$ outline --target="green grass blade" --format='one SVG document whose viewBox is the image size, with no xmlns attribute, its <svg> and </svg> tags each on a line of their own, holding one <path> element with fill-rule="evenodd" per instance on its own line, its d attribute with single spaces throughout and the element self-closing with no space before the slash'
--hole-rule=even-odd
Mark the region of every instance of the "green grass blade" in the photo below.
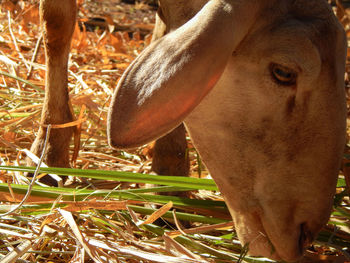
<svg viewBox="0 0 350 263">
<path fill-rule="evenodd" d="M 210 179 L 205 179 L 186 177 L 181 177 L 181 181 L 179 178 L 180 177 L 172 176 L 148 175 L 130 172 L 95 170 L 72 169 L 70 168 L 53 168 L 40 168 L 40 173 L 48 173 L 60 175 L 81 177 L 104 180 L 108 180 L 126 182 L 146 183 L 162 185 L 176 186 L 188 188 L 193 189 L 197 189 L 217 191 L 217 187 L 214 181 Z M 14 171 L 34 173 L 35 168 L 33 167 L 2 166 L 0 165 L 0 170 Z"/>
<path fill-rule="evenodd" d="M 150 202 L 162 204 L 168 203 L 169 201 L 173 202 L 175 206 L 182 206 L 203 208 L 220 211 L 224 213 L 228 211 L 224 202 L 220 201 L 191 199 L 182 197 L 154 195 L 151 194 L 135 193 L 125 190 L 100 190 L 74 189 L 68 188 L 48 187 L 34 186 L 31 195 L 51 198 L 55 199 L 61 196 L 62 200 L 69 201 L 79 201 L 91 197 L 99 197 L 103 198 L 107 196 L 110 198 L 114 198 L 122 200 L 130 200 Z M 19 194 L 25 194 L 28 188 L 28 185 L 10 185 L 13 192 Z M 8 184 L 0 184 L 0 192 L 9 192 L 9 188 Z"/>
</svg>

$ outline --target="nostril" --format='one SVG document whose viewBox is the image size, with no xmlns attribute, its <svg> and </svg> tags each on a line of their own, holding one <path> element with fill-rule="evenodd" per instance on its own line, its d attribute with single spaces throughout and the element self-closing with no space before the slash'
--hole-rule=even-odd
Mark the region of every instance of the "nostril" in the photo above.
<svg viewBox="0 0 350 263">
<path fill-rule="evenodd" d="M 312 241 L 312 237 L 311 233 L 308 229 L 306 223 L 302 223 L 300 226 L 299 246 L 299 251 L 301 255 L 304 251 L 305 247 L 309 245 Z"/>
</svg>

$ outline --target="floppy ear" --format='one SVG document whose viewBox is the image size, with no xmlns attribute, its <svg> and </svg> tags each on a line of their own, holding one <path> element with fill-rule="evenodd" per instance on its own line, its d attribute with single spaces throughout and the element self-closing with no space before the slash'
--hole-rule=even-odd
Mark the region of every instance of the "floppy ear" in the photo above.
<svg viewBox="0 0 350 263">
<path fill-rule="evenodd" d="M 251 0 L 240 1 L 210 0 L 195 17 L 179 28 L 153 43 L 142 52 L 128 68 L 119 82 L 111 103 L 108 116 L 108 139 L 111 146 L 118 148 L 129 148 L 142 145 L 163 135 L 179 125 L 184 119 L 201 101 L 216 83 L 224 70 L 228 60 L 231 56 L 233 51 L 246 34 L 254 20 L 251 9 L 255 7 Z"/>
</svg>

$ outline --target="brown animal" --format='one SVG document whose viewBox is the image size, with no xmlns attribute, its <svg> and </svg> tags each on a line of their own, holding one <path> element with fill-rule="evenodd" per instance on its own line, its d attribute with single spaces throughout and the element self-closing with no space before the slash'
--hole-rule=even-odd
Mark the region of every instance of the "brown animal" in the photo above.
<svg viewBox="0 0 350 263">
<path fill-rule="evenodd" d="M 344 76 L 346 45 L 344 31 L 325 0 L 160 0 L 161 5 L 157 25 L 168 33 L 145 49 L 126 71 L 119 83 L 113 98 L 109 113 L 108 135 L 110 144 L 117 148 L 136 147 L 162 136 L 184 121 L 196 147 L 223 195 L 233 217 L 240 242 L 249 245 L 249 253 L 287 261 L 297 260 L 329 218 L 341 158 L 345 141 L 345 128 L 346 110 L 344 88 Z"/>
<path fill-rule="evenodd" d="M 138 146 L 164 135 L 184 122 L 196 146 L 222 193 L 231 212 L 241 242 L 249 245 L 250 254 L 291 261 L 298 259 L 306 247 L 329 218 L 338 170 L 345 140 L 345 123 L 346 113 L 344 87 L 344 76 L 346 44 L 344 32 L 325 0 L 160 0 L 154 41 L 129 67 L 119 83 L 110 108 L 108 128 L 109 141 L 112 146 L 122 148 Z M 73 120 L 68 106 L 67 81 L 67 60 L 76 11 L 75 0 L 41 0 L 41 15 L 44 31 L 47 60 L 47 86 L 42 118 L 42 123 L 64 123 Z M 68 166 L 68 145 L 73 129 L 52 130 L 46 162 L 51 166 Z M 184 133 L 181 127 L 167 135 L 171 141 L 180 143 L 172 152 L 180 156 L 180 164 L 187 164 L 183 151 Z M 42 148 L 45 128 L 41 128 L 32 149 L 37 154 Z M 160 142 L 158 156 L 166 156 L 169 140 L 165 139 Z M 178 171 L 175 166 L 168 171 Z"/>
</svg>

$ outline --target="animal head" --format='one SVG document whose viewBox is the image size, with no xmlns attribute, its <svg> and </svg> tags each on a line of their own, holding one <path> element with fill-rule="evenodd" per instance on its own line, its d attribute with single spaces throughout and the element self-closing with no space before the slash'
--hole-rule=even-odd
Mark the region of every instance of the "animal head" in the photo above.
<svg viewBox="0 0 350 263">
<path fill-rule="evenodd" d="M 234 220 L 239 239 L 244 244 L 249 244 L 250 254 L 291 261 L 299 259 L 306 245 L 310 243 L 329 217 L 345 138 L 345 127 L 346 111 L 344 89 L 344 74 L 346 46 L 344 32 L 326 1 L 322 0 L 258 0 L 239 0 L 182 1 L 169 7 L 173 1 L 165 1 L 161 2 L 164 19 L 169 33 L 146 48 L 130 66 L 121 79 L 114 95 L 109 113 L 108 135 L 110 144 L 118 148 L 128 148 L 144 144 L 163 135 L 184 121 L 196 147 L 223 195 Z"/>
</svg>

